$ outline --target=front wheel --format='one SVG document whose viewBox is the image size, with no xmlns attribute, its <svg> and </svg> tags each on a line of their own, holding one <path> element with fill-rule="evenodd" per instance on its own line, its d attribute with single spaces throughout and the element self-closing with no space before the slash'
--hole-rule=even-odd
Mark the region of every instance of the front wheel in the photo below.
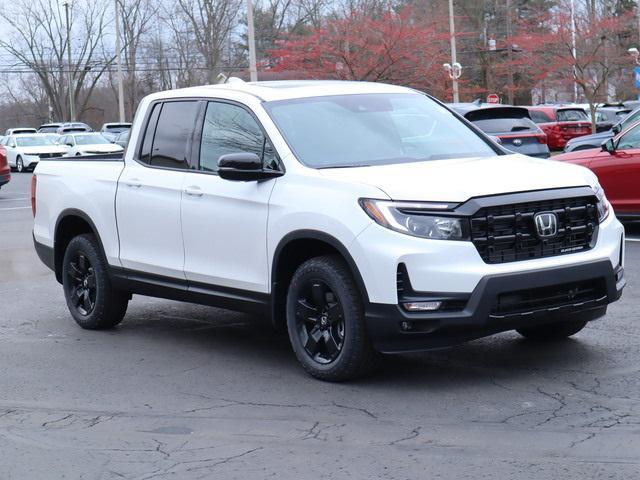
<svg viewBox="0 0 640 480">
<path fill-rule="evenodd" d="M 24 165 L 23 161 L 21 157 L 18 157 L 16 161 L 16 168 L 17 172 L 21 173 L 24 172 Z"/>
<path fill-rule="evenodd" d="M 355 378 L 369 371 L 376 365 L 379 355 L 373 348 L 367 333 L 362 298 L 349 269 L 342 259 L 335 254 L 310 259 L 302 264 L 294 274 L 289 287 L 287 299 L 287 324 L 290 341 L 297 358 L 307 372 L 318 379 L 329 381 L 341 381 Z"/>
<path fill-rule="evenodd" d="M 587 322 L 585 321 L 574 320 L 570 321 L 559 322 L 528 327 L 524 327 L 517 329 L 518 333 L 528 339 L 539 341 L 551 341 L 565 339 L 581 331 L 585 326 Z"/>
<path fill-rule="evenodd" d="M 81 328 L 93 330 L 111 328 L 120 323 L 124 317 L 128 305 L 129 295 L 112 287 L 108 273 L 107 264 L 101 252 L 100 246 L 95 236 L 90 234 L 82 234 L 72 239 L 67 247 L 63 261 L 63 286 L 66 300 L 70 313 Z"/>
</svg>

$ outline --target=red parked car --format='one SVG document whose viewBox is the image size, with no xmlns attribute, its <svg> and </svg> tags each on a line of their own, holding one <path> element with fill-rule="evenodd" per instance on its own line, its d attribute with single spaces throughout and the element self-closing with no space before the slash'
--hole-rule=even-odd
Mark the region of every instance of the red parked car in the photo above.
<svg viewBox="0 0 640 480">
<path fill-rule="evenodd" d="M 598 177 L 608 199 L 614 208 L 618 217 L 627 219 L 640 218 L 640 122 L 637 122 L 616 136 L 603 143 L 601 149 L 578 150 L 553 157 L 553 159 L 577 164 L 590 168 Z"/>
<path fill-rule="evenodd" d="M 573 138 L 591 134 L 591 123 L 587 114 L 582 108 L 574 107 L 548 106 L 535 106 L 533 107 L 528 107 L 531 118 L 544 132 L 547 136 L 548 147 L 552 150 L 556 150 L 563 149 L 567 142 Z"/>
<path fill-rule="evenodd" d="M 11 173 L 9 165 L 7 159 L 6 151 L 4 146 L 0 145 L 0 188 L 11 180 Z"/>
</svg>

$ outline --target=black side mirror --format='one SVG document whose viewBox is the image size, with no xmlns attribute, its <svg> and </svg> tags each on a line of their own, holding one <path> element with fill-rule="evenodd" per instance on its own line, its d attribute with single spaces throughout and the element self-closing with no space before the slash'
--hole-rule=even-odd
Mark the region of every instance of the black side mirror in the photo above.
<svg viewBox="0 0 640 480">
<path fill-rule="evenodd" d="M 602 151 L 606 151 L 610 154 L 614 154 L 616 150 L 616 145 L 613 138 L 610 138 L 601 144 Z"/>
<path fill-rule="evenodd" d="M 620 124 L 614 124 L 611 129 L 614 135 L 616 135 L 620 133 L 622 129 L 622 128 Z"/>
<path fill-rule="evenodd" d="M 218 158 L 218 173 L 221 178 L 229 180 L 240 181 L 254 181 L 277 177 L 282 175 L 282 172 L 273 170 L 265 170 L 260 159 L 257 154 L 243 152 L 223 155 Z"/>
</svg>

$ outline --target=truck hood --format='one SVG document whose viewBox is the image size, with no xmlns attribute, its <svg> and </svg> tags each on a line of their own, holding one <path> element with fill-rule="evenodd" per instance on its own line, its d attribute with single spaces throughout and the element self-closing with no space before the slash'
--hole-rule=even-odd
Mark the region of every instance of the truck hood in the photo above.
<svg viewBox="0 0 640 480">
<path fill-rule="evenodd" d="M 444 160 L 377 166 L 318 170 L 322 175 L 338 180 L 355 182 L 377 187 L 394 200 L 454 202 L 463 202 L 473 197 L 536 190 L 590 185 L 594 186 L 597 181 L 594 174 L 585 168 L 567 163 L 533 158 L 515 154 L 502 156 L 452 160 Z"/>
</svg>

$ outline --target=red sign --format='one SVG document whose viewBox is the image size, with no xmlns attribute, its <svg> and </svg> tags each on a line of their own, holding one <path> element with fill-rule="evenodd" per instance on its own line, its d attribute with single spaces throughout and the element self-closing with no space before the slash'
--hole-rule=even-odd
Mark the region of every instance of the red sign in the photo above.
<svg viewBox="0 0 640 480">
<path fill-rule="evenodd" d="M 496 104 L 500 103 L 500 99 L 498 95 L 496 94 L 490 94 L 488 95 L 487 96 L 487 103 L 492 104 Z"/>
</svg>

